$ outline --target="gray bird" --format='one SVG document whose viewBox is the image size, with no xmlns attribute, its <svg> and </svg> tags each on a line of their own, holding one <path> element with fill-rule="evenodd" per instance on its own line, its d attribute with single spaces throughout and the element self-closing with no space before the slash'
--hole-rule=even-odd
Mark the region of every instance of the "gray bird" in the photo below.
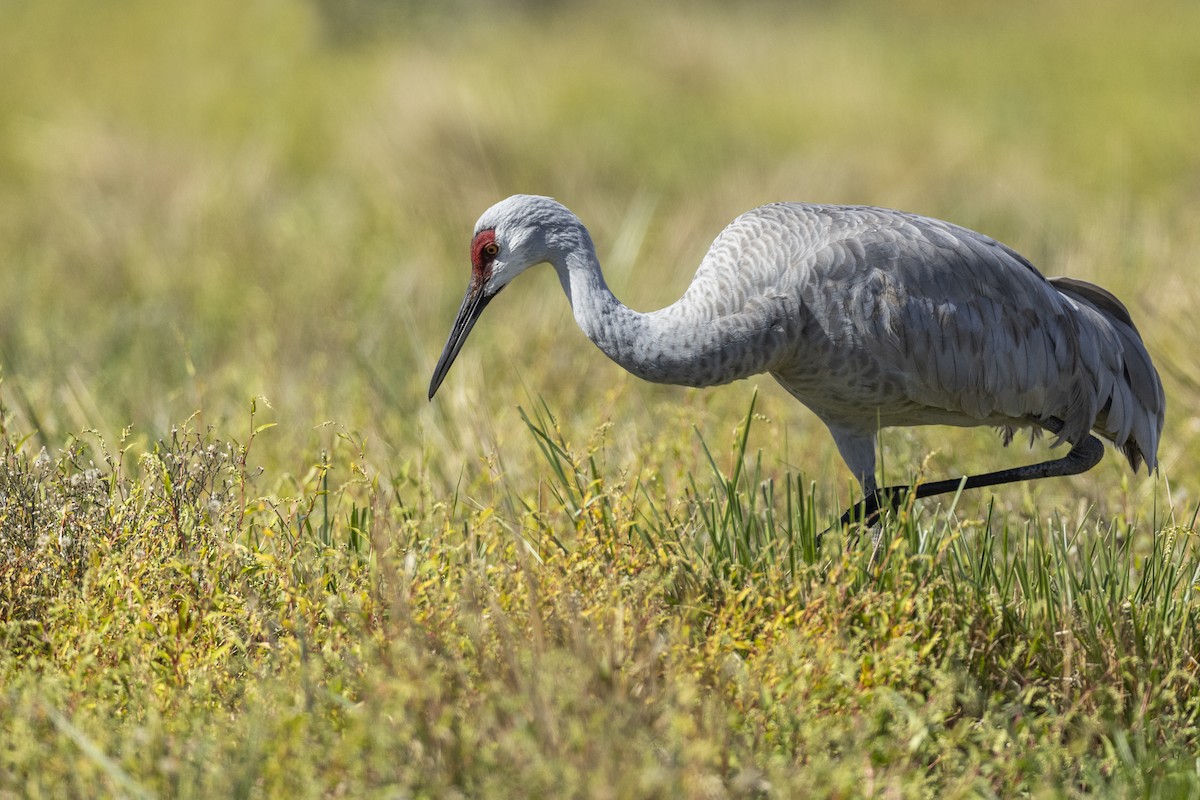
<svg viewBox="0 0 1200 800">
<path fill-rule="evenodd" d="M 1102 436 L 1122 451 L 1135 472 L 1142 463 L 1154 471 L 1166 404 L 1160 379 L 1124 304 L 1100 286 L 1070 278 L 1047 278 L 1017 252 L 982 234 L 939 220 L 884 208 L 787 203 L 767 204 L 739 216 L 715 239 L 682 298 L 662 310 L 640 314 L 619 302 L 606 285 L 591 237 L 577 216 L 552 198 L 516 194 L 487 209 L 475 226 L 470 284 L 428 388 L 431 400 L 484 308 L 518 273 L 546 261 L 554 267 L 581 329 L 607 356 L 640 379 L 703 388 L 767 372 L 824 422 L 865 496 L 841 518 L 873 521 L 883 506 L 894 506 L 911 487 L 878 487 L 875 477 L 877 432 L 884 427 L 921 425 L 996 426 L 1008 442 L 1019 427 L 1049 432 L 1071 449 L 1064 457 L 1028 466 L 917 485 L 916 497 L 1023 480 L 1077 474 L 1092 468 L 1103 456 Z"/>
</svg>

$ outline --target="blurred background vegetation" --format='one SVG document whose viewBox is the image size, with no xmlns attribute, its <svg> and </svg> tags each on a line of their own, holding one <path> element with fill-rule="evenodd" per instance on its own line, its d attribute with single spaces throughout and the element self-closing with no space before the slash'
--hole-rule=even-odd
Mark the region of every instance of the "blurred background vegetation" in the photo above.
<svg viewBox="0 0 1200 800">
<path fill-rule="evenodd" d="M 0 48 L 0 349 L 4 398 L 18 426 L 51 447 L 84 429 L 154 438 L 191 414 L 233 436 L 253 396 L 266 396 L 281 427 L 263 440 L 258 456 L 276 465 L 322 445 L 328 419 L 369 437 L 384 462 L 437 461 L 448 482 L 481 453 L 504 444 L 516 404 L 542 394 L 579 436 L 610 419 L 626 453 L 665 423 L 663 407 L 695 406 L 673 430 L 685 438 L 691 420 L 709 432 L 726 430 L 743 414 L 748 391 L 739 387 L 704 393 L 641 385 L 591 350 L 547 269 L 491 309 L 432 408 L 424 399 L 427 379 L 466 281 L 468 237 L 478 213 L 502 196 L 525 191 L 558 196 L 590 225 L 617 294 L 637 309 L 663 306 L 680 293 L 713 236 L 737 213 L 762 202 L 785 199 L 886 205 L 935 215 L 987 232 L 1025 253 L 1046 272 L 1100 281 L 1128 302 L 1165 374 L 1171 403 L 1162 462 L 1177 481 L 1196 468 L 1192 345 L 1200 187 L 1200 48 L 1200 8 L 1189 2 L 1147 2 L 1132 17 L 1121 4 L 1032 3 L 682 4 L 294 2 L 159 3 L 146 1 L 113 7 L 79 2 L 3 3 Z M 837 457 L 816 421 L 762 378 L 768 435 L 806 442 L 785 457 L 804 470 L 836 475 Z M 944 442 L 967 452 L 983 434 L 936 433 L 919 439 L 918 453 Z M 1120 480 L 1114 458 L 1100 482 Z"/>
</svg>

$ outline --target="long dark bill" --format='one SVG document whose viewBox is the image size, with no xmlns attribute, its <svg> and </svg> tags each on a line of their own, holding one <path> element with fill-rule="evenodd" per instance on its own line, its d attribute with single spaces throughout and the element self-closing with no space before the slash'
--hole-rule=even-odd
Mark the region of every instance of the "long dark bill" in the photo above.
<svg viewBox="0 0 1200 800">
<path fill-rule="evenodd" d="M 485 295 L 481 283 L 477 289 L 474 285 L 469 288 L 454 322 L 451 332 L 434 371 L 429 388 L 428 397 L 431 400 L 448 372 L 471 330 L 487 305 L 496 295 Z"/>
</svg>

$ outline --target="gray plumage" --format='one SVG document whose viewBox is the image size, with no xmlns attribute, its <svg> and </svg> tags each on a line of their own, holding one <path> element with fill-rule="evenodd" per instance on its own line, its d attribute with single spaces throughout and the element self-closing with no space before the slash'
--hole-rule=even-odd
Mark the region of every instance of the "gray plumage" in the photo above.
<svg viewBox="0 0 1200 800">
<path fill-rule="evenodd" d="M 936 424 L 1000 427 L 1008 440 L 1016 428 L 1046 429 L 1076 448 L 1094 432 L 1119 447 L 1134 468 L 1154 469 L 1166 405 L 1160 379 L 1125 307 L 1105 289 L 1076 279 L 1046 278 L 1018 253 L 982 234 L 939 220 L 882 208 L 783 203 L 761 206 L 738 217 L 715 239 L 683 297 L 662 310 L 639 314 L 620 303 L 607 289 L 589 232 L 573 213 L 551 198 L 516 195 L 486 210 L 474 228 L 472 282 L 430 386 L 431 399 L 483 307 L 520 272 L 543 261 L 554 265 L 580 328 L 613 361 L 645 380 L 699 387 L 720 384 L 766 372 L 826 423 L 848 465 L 868 496 L 875 493 L 876 433 L 882 427 Z"/>
</svg>

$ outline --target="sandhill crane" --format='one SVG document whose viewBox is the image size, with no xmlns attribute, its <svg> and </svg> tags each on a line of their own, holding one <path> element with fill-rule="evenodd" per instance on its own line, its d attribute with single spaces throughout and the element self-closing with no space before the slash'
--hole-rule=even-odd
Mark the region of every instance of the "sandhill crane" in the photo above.
<svg viewBox="0 0 1200 800">
<path fill-rule="evenodd" d="M 1161 381 L 1125 306 L 1106 290 L 1078 279 L 1045 277 L 1024 257 L 989 237 L 940 220 L 883 208 L 787 203 L 765 205 L 738 216 L 714 241 L 681 299 L 661 310 L 641 314 L 619 303 L 606 285 L 590 234 L 576 215 L 552 198 L 516 194 L 496 204 L 479 217 L 471 245 L 472 272 L 468 289 L 428 388 L 431 400 L 484 308 L 516 275 L 544 261 L 554 266 L 581 330 L 608 356 L 631 373 L 650 381 L 703 388 L 767 372 L 824 422 L 865 497 L 841 518 L 874 520 L 883 504 L 894 505 L 910 487 L 877 487 L 875 472 L 877 432 L 884 427 L 925 425 L 996 426 L 1007 444 L 1018 427 L 1050 432 L 1071 448 L 1063 458 L 979 475 L 920 484 L 914 494 L 923 497 L 968 488 L 1085 472 L 1101 460 L 1104 448 L 1093 432 L 1121 449 L 1135 472 L 1142 463 L 1153 472 L 1166 407 Z"/>
</svg>

